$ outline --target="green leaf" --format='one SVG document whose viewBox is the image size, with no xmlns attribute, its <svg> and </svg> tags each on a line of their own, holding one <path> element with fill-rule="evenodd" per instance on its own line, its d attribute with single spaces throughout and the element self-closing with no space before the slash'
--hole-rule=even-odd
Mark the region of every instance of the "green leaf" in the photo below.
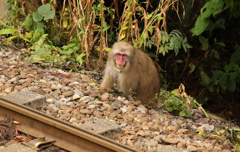
<svg viewBox="0 0 240 152">
<path fill-rule="evenodd" d="M 229 64 L 228 64 L 224 66 L 224 71 L 225 69 L 226 73 L 229 73 L 230 71 L 234 71 L 238 69 L 239 67 L 237 64 L 231 63 Z"/>
<path fill-rule="evenodd" d="M 153 33 L 153 29 L 152 26 L 150 26 L 149 25 L 148 30 L 151 34 Z"/>
<path fill-rule="evenodd" d="M 9 29 L 4 29 L 0 30 L 0 34 L 14 34 L 19 30 L 12 28 L 7 28 Z"/>
<path fill-rule="evenodd" d="M 40 39 L 41 35 L 39 31 L 37 30 L 39 29 L 36 29 L 33 34 L 32 40 L 30 41 L 35 42 L 36 42 Z"/>
<path fill-rule="evenodd" d="M 194 37 L 196 35 L 197 36 L 201 34 L 202 34 L 209 24 L 210 18 L 202 19 L 201 14 L 197 19 L 196 24 L 195 22 L 195 27 L 190 30 L 193 34 Z"/>
<path fill-rule="evenodd" d="M 51 5 L 50 4 L 46 4 L 41 6 L 38 8 L 38 12 L 43 18 L 44 16 L 44 20 L 53 19 L 53 18 L 55 14 L 55 10 L 51 10 Z"/>
<path fill-rule="evenodd" d="M 67 49 L 75 46 L 77 45 L 74 43 L 70 43 L 67 45 L 62 46 L 63 49 Z"/>
<path fill-rule="evenodd" d="M 164 17 L 160 16 L 157 17 L 158 20 L 161 20 L 166 19 Z"/>
<path fill-rule="evenodd" d="M 148 14 L 147 16 L 147 20 L 148 19 L 152 17 L 152 14 Z"/>
<path fill-rule="evenodd" d="M 240 60 L 240 50 L 235 51 L 231 56 L 230 61 L 231 62 L 236 62 Z"/>
<path fill-rule="evenodd" d="M 233 79 L 234 80 L 238 77 L 239 73 L 237 72 L 233 72 L 229 73 L 229 79 Z"/>
<path fill-rule="evenodd" d="M 161 45 L 159 51 L 159 53 L 163 54 L 164 57 L 165 54 L 165 50 L 164 52 L 165 49 L 163 45 Z"/>
<path fill-rule="evenodd" d="M 220 59 L 220 56 L 218 52 L 214 49 L 212 51 L 214 57 L 218 60 Z"/>
<path fill-rule="evenodd" d="M 189 44 L 185 44 L 187 48 L 194 48 Z"/>
<path fill-rule="evenodd" d="M 221 42 L 217 42 L 214 44 L 224 47 L 226 46 L 225 43 Z"/>
<path fill-rule="evenodd" d="M 46 12 L 47 14 L 51 9 L 51 5 L 50 4 L 46 4 L 41 6 L 38 8 L 38 13 L 43 16 L 46 16 Z"/>
<path fill-rule="evenodd" d="M 216 70 L 212 72 L 213 74 L 213 79 L 219 79 L 219 77 L 224 73 L 222 72 L 224 71 Z"/>
<path fill-rule="evenodd" d="M 19 38 L 19 36 L 11 36 L 7 38 L 7 44 L 8 44 L 14 39 Z"/>
<path fill-rule="evenodd" d="M 36 12 L 34 12 L 33 15 L 33 20 L 36 22 L 38 22 L 42 20 L 43 18 L 43 16 Z"/>
<path fill-rule="evenodd" d="M 216 28 L 220 28 L 225 29 L 225 19 L 221 18 L 219 19 L 215 22 L 215 26 Z"/>
<path fill-rule="evenodd" d="M 225 89 L 227 81 L 227 75 L 226 74 L 222 74 L 219 79 L 219 82 L 222 89 Z"/>
<path fill-rule="evenodd" d="M 170 112 L 172 112 L 174 109 L 172 107 L 168 106 L 166 106 L 165 109 Z"/>
<path fill-rule="evenodd" d="M 199 41 L 201 42 L 202 46 L 202 50 L 208 50 L 209 46 L 208 41 L 205 37 L 201 36 L 199 36 Z"/>
<path fill-rule="evenodd" d="M 42 22 L 37 22 L 36 25 L 36 27 L 41 34 L 44 34 L 44 30 L 45 24 Z"/>
<path fill-rule="evenodd" d="M 30 15 L 29 13 L 22 24 L 23 28 L 24 26 L 29 32 L 33 23 L 33 20 L 31 14 Z"/>
<path fill-rule="evenodd" d="M 73 49 L 68 49 L 63 52 L 65 55 L 69 55 L 73 53 L 75 50 Z"/>
<path fill-rule="evenodd" d="M 151 57 L 155 57 L 156 55 L 152 52 L 148 52 L 147 54 Z"/>
<path fill-rule="evenodd" d="M 208 84 L 210 79 L 208 75 L 203 71 L 200 71 L 200 75 L 203 82 L 207 84 Z"/>
<path fill-rule="evenodd" d="M 207 9 L 199 15 L 201 18 L 201 19 L 205 19 L 209 17 L 210 17 L 210 16 L 212 13 L 213 12 L 209 9 Z"/>
<path fill-rule="evenodd" d="M 214 1 L 216 2 L 210 7 L 212 7 L 212 11 L 211 9 L 212 12 L 213 17 L 214 16 L 222 12 L 224 9 L 223 10 L 225 3 L 225 1 L 221 0 L 216 1 L 218 2 Z"/>
<path fill-rule="evenodd" d="M 234 92 L 236 89 L 236 81 L 233 79 L 229 79 L 227 84 L 227 88 L 232 92 Z"/>
<path fill-rule="evenodd" d="M 53 19 L 55 14 L 55 10 L 52 10 L 48 12 L 44 15 L 44 20 Z"/>
<path fill-rule="evenodd" d="M 79 65 L 82 66 L 82 64 L 83 64 L 85 60 L 83 58 L 86 54 L 85 53 L 81 53 L 81 54 L 77 56 L 76 61 L 81 64 Z"/>
<path fill-rule="evenodd" d="M 179 114 L 179 116 L 184 117 L 187 115 L 184 111 L 180 111 Z"/>
<path fill-rule="evenodd" d="M 190 64 L 190 69 L 189 73 L 192 73 L 196 68 L 197 67 L 193 64 Z"/>
</svg>

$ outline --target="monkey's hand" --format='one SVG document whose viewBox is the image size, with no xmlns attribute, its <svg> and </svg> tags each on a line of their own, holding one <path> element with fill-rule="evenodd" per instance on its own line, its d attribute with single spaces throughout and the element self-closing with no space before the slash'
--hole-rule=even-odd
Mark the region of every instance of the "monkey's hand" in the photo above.
<svg viewBox="0 0 240 152">
<path fill-rule="evenodd" d="M 111 90 L 108 88 L 102 87 L 98 89 L 100 90 L 99 91 L 100 93 L 109 92 Z"/>
</svg>

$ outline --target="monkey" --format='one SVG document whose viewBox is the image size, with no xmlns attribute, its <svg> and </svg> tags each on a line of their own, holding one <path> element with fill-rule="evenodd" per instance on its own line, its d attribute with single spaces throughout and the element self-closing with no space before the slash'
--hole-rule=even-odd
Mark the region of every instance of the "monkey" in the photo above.
<svg viewBox="0 0 240 152">
<path fill-rule="evenodd" d="M 127 99 L 132 93 L 136 93 L 132 95 L 134 100 L 139 100 L 141 104 L 145 105 L 145 106 L 153 108 L 157 106 L 158 102 L 157 98 L 160 91 L 160 80 L 159 76 L 158 71 L 152 59 L 145 53 L 140 50 L 133 47 L 130 43 L 122 41 L 118 41 L 120 42 L 115 42 L 108 54 L 108 57 L 104 73 L 103 80 L 101 84 L 100 89 L 109 89 L 115 84 L 118 91 L 123 92 L 123 94 Z"/>
</svg>

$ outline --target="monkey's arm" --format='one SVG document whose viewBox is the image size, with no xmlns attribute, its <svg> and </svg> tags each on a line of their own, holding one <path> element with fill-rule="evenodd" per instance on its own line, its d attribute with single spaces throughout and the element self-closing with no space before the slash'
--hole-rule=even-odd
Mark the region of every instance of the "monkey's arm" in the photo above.
<svg viewBox="0 0 240 152">
<path fill-rule="evenodd" d="M 105 75 L 101 84 L 100 88 L 102 89 L 106 89 L 106 88 L 110 89 L 113 85 L 113 78 L 111 76 L 107 75 Z"/>
</svg>

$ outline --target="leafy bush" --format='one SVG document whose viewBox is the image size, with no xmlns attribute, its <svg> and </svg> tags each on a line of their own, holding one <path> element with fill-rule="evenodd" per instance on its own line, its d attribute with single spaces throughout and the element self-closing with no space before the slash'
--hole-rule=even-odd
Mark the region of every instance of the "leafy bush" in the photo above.
<svg viewBox="0 0 240 152">
<path fill-rule="evenodd" d="M 199 66 L 201 80 L 200 84 L 208 88 L 209 92 L 214 92 L 219 94 L 223 94 L 227 91 L 233 92 L 237 91 L 237 87 L 240 82 L 239 80 L 240 76 L 240 71 L 239 66 L 240 62 L 240 52 L 239 41 L 234 44 L 228 44 L 237 46 L 232 48 L 228 47 L 226 51 L 226 43 L 229 43 L 228 41 L 224 40 L 225 36 L 221 37 L 221 35 L 214 34 L 213 35 L 214 31 L 220 31 L 224 30 L 228 26 L 229 22 L 240 16 L 238 9 L 236 9 L 240 7 L 240 1 L 216 0 L 210 0 L 203 6 L 201 14 L 197 18 L 195 25 L 191 30 L 192 34 L 199 36 L 199 41 L 202 46 L 201 48 L 204 53 L 204 57 L 208 59 L 206 63 Z M 195 69 L 195 65 L 191 63 L 193 69 Z M 230 42 L 231 43 L 235 42 Z"/>
<path fill-rule="evenodd" d="M 191 110 L 194 108 L 198 108 L 200 111 L 200 109 L 204 112 L 206 116 L 208 116 L 204 109 L 202 108 L 200 104 L 198 104 L 196 100 L 192 97 L 188 96 L 185 92 L 185 88 L 183 84 L 181 84 L 178 89 L 176 89 L 172 91 L 161 90 L 159 97 L 159 98 L 163 103 L 163 107 L 168 111 L 172 113 L 178 114 L 179 116 L 186 117 L 190 117 L 192 112 Z"/>
</svg>

